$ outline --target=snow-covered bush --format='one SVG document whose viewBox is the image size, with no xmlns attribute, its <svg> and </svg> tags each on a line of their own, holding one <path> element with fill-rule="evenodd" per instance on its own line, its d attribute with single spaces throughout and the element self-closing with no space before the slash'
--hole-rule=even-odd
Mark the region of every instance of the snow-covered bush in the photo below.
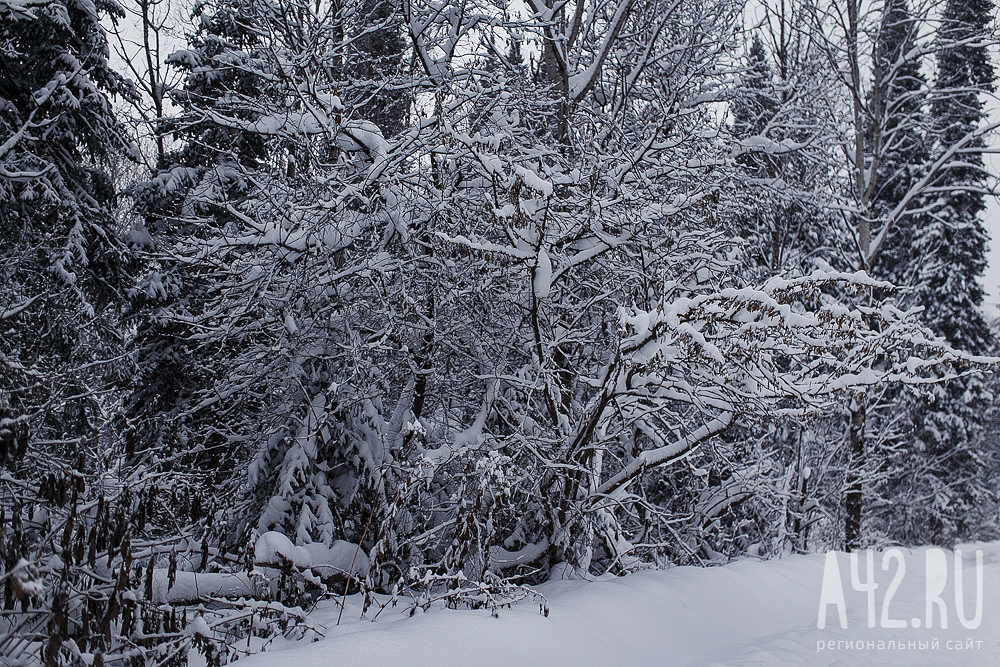
<svg viewBox="0 0 1000 667">
<path fill-rule="evenodd" d="M 755 514 L 787 531 L 788 518 L 775 519 L 781 493 L 760 494 L 786 476 L 786 462 L 761 448 L 761 425 L 819 413 L 861 391 L 973 363 L 932 339 L 906 314 L 883 302 L 859 307 L 843 297 L 889 289 L 863 274 L 802 271 L 770 280 L 745 260 L 755 252 L 738 233 L 749 208 L 737 183 L 752 165 L 733 158 L 714 108 L 726 93 L 728 29 L 738 18 L 729 5 L 678 5 L 650 24 L 658 4 L 621 4 L 608 21 L 586 33 L 567 32 L 565 51 L 550 46 L 561 20 L 539 4 L 542 28 L 519 18 L 500 31 L 501 15 L 489 5 L 465 4 L 455 15 L 421 3 L 407 3 L 391 20 L 424 27 L 409 36 L 415 69 L 396 68 L 380 82 L 351 79 L 353 36 L 342 33 L 338 8 L 289 4 L 227 4 L 204 17 L 198 38 L 175 62 L 190 72 L 175 125 L 185 143 L 171 165 L 138 192 L 160 253 L 140 296 L 143 377 L 185 380 L 129 419 L 154 418 L 179 460 L 199 461 L 238 500 L 211 534 L 225 552 L 238 550 L 268 531 L 281 531 L 298 547 L 358 543 L 372 560 L 364 586 L 387 591 L 412 569 L 474 580 L 511 572 L 538 578 L 560 561 L 585 570 L 626 571 L 658 558 L 685 559 L 693 549 L 710 558 L 723 541 L 781 549 L 775 528 L 743 536 L 740 527 Z M 498 35 L 520 31 L 541 37 L 543 73 L 532 80 L 514 57 L 486 56 Z M 397 105 L 408 101 L 407 121 L 388 139 L 366 102 L 391 88 Z M 166 441 L 153 440 L 135 449 L 138 459 L 160 453 Z M 273 17 L 291 7 L 305 18 L 279 28 Z M 515 556 L 504 565 L 490 558 L 497 547 Z M 790 139 L 767 150 L 806 150 Z"/>
</svg>

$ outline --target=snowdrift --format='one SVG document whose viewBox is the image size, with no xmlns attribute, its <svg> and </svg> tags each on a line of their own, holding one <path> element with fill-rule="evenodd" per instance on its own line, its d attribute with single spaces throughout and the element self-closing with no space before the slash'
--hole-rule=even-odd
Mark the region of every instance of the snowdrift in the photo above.
<svg viewBox="0 0 1000 667">
<path fill-rule="evenodd" d="M 934 606 L 934 628 L 912 627 L 913 619 L 925 619 L 927 549 L 901 550 L 900 558 L 890 557 L 883 571 L 884 551 L 874 553 L 875 627 L 868 627 L 868 592 L 853 590 L 850 556 L 837 554 L 848 625 L 841 629 L 836 606 L 828 606 L 824 630 L 817 627 L 826 556 L 818 554 L 764 562 L 744 560 L 722 567 L 703 569 L 688 567 L 639 572 L 625 577 L 604 576 L 591 581 L 551 581 L 536 588 L 549 599 L 550 615 L 542 616 L 538 605 L 525 602 L 501 611 L 498 619 L 483 611 L 436 608 L 410 616 L 402 599 L 396 608 L 386 607 L 375 622 L 360 618 L 361 596 L 349 597 L 340 627 L 336 625 L 339 609 L 334 601 L 324 601 L 309 617 L 321 634 L 297 642 L 280 638 L 239 661 L 242 667 L 325 667 L 329 665 L 436 665 L 535 665 L 547 667 L 601 665 L 731 666 L 756 665 L 995 665 L 1000 658 L 1000 544 L 963 545 L 964 617 L 973 618 L 976 601 L 976 550 L 983 551 L 983 607 L 981 624 L 972 630 L 962 626 L 955 609 L 953 555 L 947 551 L 948 579 L 940 596 L 947 608 L 948 629 L 940 629 L 940 610 Z M 886 597 L 890 597 L 886 619 L 906 622 L 906 628 L 881 628 Z M 869 581 L 866 558 L 861 555 L 858 576 L 861 583 Z M 375 606 L 367 612 L 369 620 L 379 610 Z M 900 578 L 899 559 L 906 566 Z"/>
</svg>

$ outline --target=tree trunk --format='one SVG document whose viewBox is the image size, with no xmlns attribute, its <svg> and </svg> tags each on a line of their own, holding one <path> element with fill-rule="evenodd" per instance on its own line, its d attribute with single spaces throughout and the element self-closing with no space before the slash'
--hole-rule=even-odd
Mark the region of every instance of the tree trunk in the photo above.
<svg viewBox="0 0 1000 667">
<path fill-rule="evenodd" d="M 847 486 L 845 502 L 846 507 L 845 530 L 845 546 L 848 551 L 860 548 L 861 528 L 863 503 L 862 498 L 862 470 L 865 459 L 865 447 L 864 434 L 866 419 L 866 396 L 860 392 L 853 401 L 850 408 L 851 418 L 849 437 L 849 459 L 846 480 Z"/>
</svg>

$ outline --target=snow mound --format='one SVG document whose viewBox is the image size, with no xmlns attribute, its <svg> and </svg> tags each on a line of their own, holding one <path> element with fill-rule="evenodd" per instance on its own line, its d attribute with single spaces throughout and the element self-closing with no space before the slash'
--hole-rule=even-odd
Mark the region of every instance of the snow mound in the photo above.
<svg viewBox="0 0 1000 667">
<path fill-rule="evenodd" d="M 255 560 L 258 565 L 271 566 L 281 566 L 288 562 L 301 570 L 312 569 L 322 576 L 333 576 L 339 574 L 350 574 L 364 576 L 368 574 L 370 562 L 366 553 L 355 544 L 342 540 L 336 540 L 329 548 L 321 543 L 310 543 L 303 546 L 294 546 L 289 538 L 277 531 L 267 531 L 259 537 L 255 546 Z"/>
<path fill-rule="evenodd" d="M 215 597 L 252 597 L 255 593 L 253 585 L 246 573 L 200 573 L 180 571 L 175 573 L 172 586 L 170 581 L 168 569 L 154 569 L 152 592 L 153 596 L 152 601 L 156 604 L 192 604 Z"/>
<path fill-rule="evenodd" d="M 267 531 L 258 538 L 255 547 L 255 560 L 258 565 L 272 565 L 281 566 L 288 562 L 300 569 L 306 569 L 312 567 L 312 557 L 310 551 L 303 547 L 297 547 L 284 535 L 275 531 Z"/>
<path fill-rule="evenodd" d="M 339 573 L 365 576 L 369 573 L 370 561 L 364 551 L 355 544 L 342 540 L 336 540 L 329 548 L 319 542 L 307 544 L 303 547 L 310 553 L 313 568 L 322 576 Z"/>
</svg>

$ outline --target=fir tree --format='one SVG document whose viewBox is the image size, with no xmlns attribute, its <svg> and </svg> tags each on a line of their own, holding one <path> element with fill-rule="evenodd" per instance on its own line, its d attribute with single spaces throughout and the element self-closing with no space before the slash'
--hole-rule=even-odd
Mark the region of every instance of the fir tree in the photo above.
<svg viewBox="0 0 1000 667">
<path fill-rule="evenodd" d="M 984 293 L 979 281 L 985 269 L 987 236 L 980 215 L 985 209 L 984 185 L 987 177 L 981 152 L 963 153 L 959 164 L 946 171 L 937 185 L 944 190 L 946 204 L 921 231 L 915 244 L 923 258 L 919 272 L 920 302 L 925 308 L 925 322 L 957 348 L 979 354 L 989 353 L 996 344 L 981 311 Z M 983 478 L 983 416 L 990 397 L 982 379 L 974 377 L 934 387 L 935 403 L 922 423 L 919 437 L 929 456 L 937 460 L 934 498 L 931 509 L 931 527 L 935 541 L 966 537 L 978 527 L 977 518 L 986 507 L 995 506 L 995 493 L 990 491 L 992 484 Z M 980 94 L 994 91 L 994 74 L 985 40 L 989 33 L 994 7 L 990 0 L 948 0 L 942 19 L 937 86 L 939 95 L 933 109 L 940 144 L 948 146 L 976 128 L 987 117 Z M 973 149 L 986 147 L 981 139 L 969 145 Z"/>
<path fill-rule="evenodd" d="M 747 177 L 757 182 L 781 177 L 784 165 L 780 157 L 754 148 L 753 144 L 758 136 L 768 134 L 768 128 L 780 108 L 772 72 L 763 42 L 758 35 L 754 35 L 747 57 L 747 66 L 741 77 L 742 86 L 735 94 L 732 109 L 733 118 L 732 131 L 738 141 L 751 143 L 737 158 L 737 162 L 746 169 Z M 788 214 L 788 204 L 768 197 L 756 204 L 753 212 L 741 226 L 741 235 L 749 240 L 749 249 L 758 265 L 767 272 L 776 273 L 780 270 L 782 240 L 782 231 L 787 231 L 787 226 L 778 222 Z M 773 129 L 771 134 L 781 134 Z"/>
<path fill-rule="evenodd" d="M 114 183 L 108 172 L 123 162 L 128 146 L 108 96 L 129 94 L 129 87 L 108 65 L 108 46 L 100 18 L 120 12 L 117 3 L 61 0 L 35 6 L 0 2 L 0 134 L 0 368 L 0 464 L 34 477 L 59 461 L 76 461 L 82 442 L 93 441 L 101 430 L 103 412 L 99 398 L 119 368 L 108 361 L 120 353 L 118 314 L 134 266 L 129 251 L 116 232 Z M 21 446 L 14 451 L 11 433 L 21 433 Z M 45 441 L 58 444 L 39 448 L 28 442 Z"/>
<path fill-rule="evenodd" d="M 300 543 L 352 536 L 333 517 L 346 508 L 358 489 L 359 449 L 369 450 L 377 401 L 344 379 L 357 369 L 344 369 L 343 352 L 354 344 L 342 331 L 359 323 L 346 297 L 337 297 L 323 278 L 349 258 L 350 230 L 363 227 L 365 205 L 352 195 L 337 211 L 333 193 L 351 179 L 364 179 L 358 164 L 383 145 L 361 148 L 352 136 L 385 142 L 375 124 L 344 116 L 374 112 L 379 123 L 400 127 L 399 97 L 381 87 L 394 73 L 378 69 L 391 57 L 345 58 L 360 43 L 376 50 L 389 47 L 365 38 L 398 29 L 391 12 L 359 27 L 363 38 L 345 47 L 339 22 L 342 7 L 330 6 L 330 15 L 318 15 L 306 4 L 220 1 L 198 7 L 201 29 L 170 61 L 188 73 L 184 88 L 173 96 L 183 115 L 174 122 L 181 146 L 158 173 L 135 192 L 153 239 L 167 252 L 157 254 L 132 306 L 138 323 L 134 341 L 139 368 L 127 406 L 124 428 L 132 461 L 169 470 L 172 485 L 200 484 L 208 496 L 226 488 L 233 496 L 225 504 L 232 510 L 239 487 L 247 491 L 229 526 L 213 525 L 210 539 L 237 549 L 253 543 L 252 533 L 279 529 Z M 337 73 L 357 71 L 368 65 L 367 77 L 345 93 Z M 311 69 L 303 76 L 291 64 L 308 57 Z M 340 94 L 349 95 L 350 111 L 341 102 Z M 295 50 L 319 43 L 312 53 Z M 390 4 L 369 7 L 376 15 Z M 283 27 L 269 34 L 261 25 Z"/>
<path fill-rule="evenodd" d="M 879 126 L 878 145 L 868 147 L 878 161 L 875 192 L 872 203 L 872 212 L 877 217 L 885 217 L 899 204 L 923 174 L 923 169 L 930 157 L 924 131 L 923 94 L 927 85 L 918 60 L 906 56 L 915 43 L 917 27 L 904 0 L 894 0 L 886 5 L 875 51 L 875 81 L 869 105 L 871 117 L 869 127 Z M 918 256 L 912 247 L 915 231 L 926 223 L 926 218 L 910 215 L 892 228 L 887 243 L 877 257 L 872 270 L 878 277 L 899 286 L 912 285 Z M 874 132 L 869 132 L 868 143 L 872 144 Z"/>
<path fill-rule="evenodd" d="M 985 209 L 983 157 L 981 153 L 972 152 L 961 155 L 961 164 L 948 169 L 937 184 L 948 203 L 934 217 L 934 222 L 922 230 L 918 243 L 925 260 L 920 272 L 921 282 L 925 284 L 921 299 L 933 328 L 957 348 L 980 353 L 987 351 L 994 344 L 981 312 L 983 291 L 978 282 L 986 266 L 985 252 L 987 237 L 979 216 Z M 950 146 L 976 128 L 986 116 L 981 93 L 993 92 L 995 75 L 985 41 L 989 33 L 994 7 L 992 0 L 949 0 L 944 11 L 939 39 L 941 47 L 938 58 L 937 97 L 933 106 L 940 146 Z M 984 148 L 986 143 L 981 139 L 971 144 L 970 148 Z"/>
<path fill-rule="evenodd" d="M 0 403 L 9 402 L 11 411 L 28 421 L 32 434 L 57 438 L 93 437 L 96 432 L 93 376 L 75 369 L 103 361 L 118 342 L 116 311 L 129 280 L 130 255 L 114 230 L 115 189 L 108 170 L 123 161 L 127 145 L 108 96 L 127 93 L 129 87 L 109 68 L 106 36 L 100 24 L 101 17 L 120 11 L 115 3 L 66 0 L 34 6 L 0 3 L 0 129 Z"/>
<path fill-rule="evenodd" d="M 735 101 L 733 107 L 733 130 L 737 137 L 747 137 L 761 134 L 775 114 L 779 105 L 772 92 L 773 87 L 772 74 L 763 42 L 758 35 L 754 35 L 747 57 L 748 62 L 746 70 L 741 76 L 743 85 L 739 96 Z"/>
<path fill-rule="evenodd" d="M 0 1 L 0 203 L 0 555 L 4 620 L 0 625 L 0 662 L 7 664 L 70 664 L 102 634 L 90 619 L 117 616 L 111 609 L 121 598 L 83 566 L 89 544 L 110 542 L 107 524 L 99 525 L 90 509 L 101 503 L 116 443 L 104 417 L 113 408 L 115 380 L 123 374 L 120 310 L 136 264 L 119 234 L 115 217 L 116 192 L 112 173 L 125 163 L 128 146 L 110 98 L 130 94 L 130 87 L 111 69 L 102 19 L 120 16 L 121 6 L 109 0 L 56 0 L 28 3 Z M 25 616 L 11 620 L 17 597 Z M 33 586 L 30 613 L 26 586 Z"/>
<path fill-rule="evenodd" d="M 159 171 L 133 191 L 138 211 L 144 218 L 143 232 L 168 252 L 178 244 L 208 240 L 220 233 L 233 218 L 226 205 L 247 197 L 250 187 L 247 176 L 265 164 L 269 147 L 261 135 L 215 120 L 222 117 L 251 122 L 260 114 L 255 108 L 267 86 L 252 73 L 259 59 L 260 37 L 252 27 L 261 21 L 251 3 L 238 1 L 196 6 L 194 14 L 201 24 L 189 47 L 172 55 L 167 62 L 188 74 L 183 88 L 173 92 L 173 102 L 183 110 L 182 117 L 174 121 L 175 137 L 182 141 L 179 150 L 167 154 Z M 229 354 L 205 342 L 199 332 L 205 325 L 206 310 L 217 304 L 218 284 L 226 280 L 225 267 L 208 262 L 191 262 L 171 252 L 157 255 L 149 273 L 134 292 L 132 306 L 138 332 L 133 341 L 138 367 L 126 405 L 124 430 L 131 459 L 152 452 L 187 452 L 192 439 L 208 417 L 196 409 L 229 361 Z M 201 441 L 200 451 L 207 452 L 198 458 L 222 475 L 231 465 L 220 465 L 225 436 L 217 431 L 218 441 Z"/>
<path fill-rule="evenodd" d="M 924 310 L 922 317 L 927 326 L 957 349 L 986 355 L 995 344 L 982 312 L 983 291 L 978 279 L 984 274 L 987 237 L 979 215 L 985 210 L 983 157 L 974 149 L 986 147 L 980 139 L 934 182 L 936 192 L 911 207 L 938 201 L 931 213 L 905 217 L 879 258 L 888 279 L 912 289 L 905 301 Z M 982 379 L 973 376 L 930 387 L 930 397 L 913 400 L 897 397 L 908 405 L 900 472 L 891 492 L 896 499 L 908 497 L 930 499 L 919 511 L 907 511 L 905 502 L 899 506 L 889 530 L 895 538 L 914 543 L 948 543 L 975 535 L 989 507 L 995 506 L 995 493 L 984 476 L 983 417 L 991 396 Z M 894 150 L 883 165 L 884 180 L 876 207 L 886 211 L 895 206 L 913 181 L 921 176 L 919 167 L 978 127 L 985 116 L 980 93 L 993 91 L 994 73 L 984 41 L 989 29 L 993 6 L 989 0 L 948 0 L 938 40 L 938 73 L 931 105 L 933 121 L 923 143 L 916 132 L 905 128 L 893 143 Z M 921 112 L 906 92 L 924 85 L 916 63 L 900 69 L 900 117 L 912 124 Z M 892 39 L 903 20 L 890 21 L 886 34 Z M 887 94 L 886 111 L 894 109 L 892 89 Z M 903 42 L 898 51 L 909 49 L 909 43 Z"/>
</svg>

